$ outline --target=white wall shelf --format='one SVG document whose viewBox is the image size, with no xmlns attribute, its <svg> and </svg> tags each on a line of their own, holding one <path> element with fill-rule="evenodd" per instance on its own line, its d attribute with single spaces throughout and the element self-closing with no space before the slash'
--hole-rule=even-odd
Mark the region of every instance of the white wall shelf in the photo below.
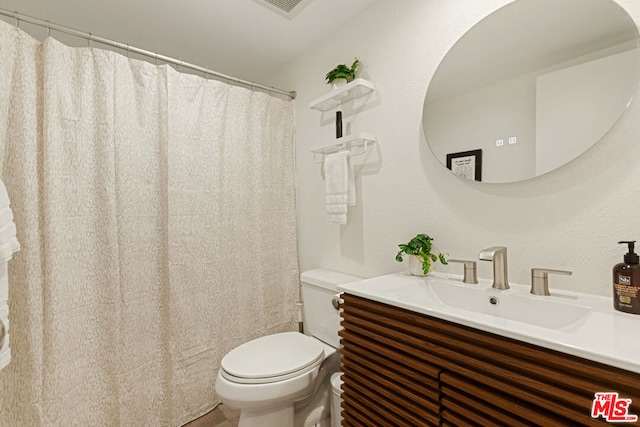
<svg viewBox="0 0 640 427">
<path fill-rule="evenodd" d="M 309 106 L 312 109 L 323 111 L 327 111 L 332 109 L 347 101 L 367 94 L 375 90 L 375 85 L 371 82 L 362 78 L 358 78 L 343 86 L 333 90 L 326 94 L 312 101 Z"/>
<path fill-rule="evenodd" d="M 363 154 L 368 150 L 371 145 L 377 141 L 376 135 L 362 132 L 359 132 L 352 135 L 342 137 L 335 140 L 331 143 L 311 148 L 315 161 L 319 162 L 323 161 L 326 155 L 343 150 L 349 150 L 353 156 Z"/>
</svg>

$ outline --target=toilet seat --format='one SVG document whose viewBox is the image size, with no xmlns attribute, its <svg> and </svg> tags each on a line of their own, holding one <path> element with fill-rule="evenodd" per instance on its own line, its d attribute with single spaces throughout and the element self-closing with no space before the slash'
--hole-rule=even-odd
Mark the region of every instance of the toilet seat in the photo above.
<svg viewBox="0 0 640 427">
<path fill-rule="evenodd" d="M 283 332 L 255 339 L 239 346 L 230 352 L 222 359 L 220 372 L 223 377 L 232 382 L 246 384 L 261 384 L 277 382 L 298 376 L 310 371 L 319 366 L 324 358 L 324 350 L 322 344 L 315 339 L 297 332 Z"/>
</svg>

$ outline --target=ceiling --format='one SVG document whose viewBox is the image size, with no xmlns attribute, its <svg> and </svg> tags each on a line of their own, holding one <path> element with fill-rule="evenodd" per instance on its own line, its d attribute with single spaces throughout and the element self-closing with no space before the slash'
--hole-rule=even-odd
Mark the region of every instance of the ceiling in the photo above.
<svg viewBox="0 0 640 427">
<path fill-rule="evenodd" d="M 24 14 L 171 57 L 223 73 L 259 83 L 265 81 L 285 64 L 315 44 L 375 1 L 371 0 L 315 0 L 300 3 L 304 7 L 291 20 L 251 0 L 0 0 L 0 8 Z M 22 23 L 20 27 L 40 38 L 46 37 L 46 31 Z M 83 44 L 87 41 L 73 40 L 51 33 L 69 44 Z"/>
</svg>

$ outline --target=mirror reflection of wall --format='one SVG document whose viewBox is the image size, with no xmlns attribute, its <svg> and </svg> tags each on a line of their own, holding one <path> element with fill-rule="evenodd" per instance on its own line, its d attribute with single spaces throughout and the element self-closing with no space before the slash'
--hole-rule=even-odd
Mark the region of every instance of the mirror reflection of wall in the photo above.
<svg viewBox="0 0 640 427">
<path fill-rule="evenodd" d="M 434 74 L 426 95 L 423 116 L 425 136 L 431 149 L 442 164 L 446 164 L 446 154 L 479 149 L 483 151 L 482 182 L 515 182 L 538 176 L 564 165 L 591 147 L 614 125 L 628 105 L 637 87 L 640 76 L 640 55 L 638 30 L 634 22 L 618 4 L 611 0 L 517 0 L 491 14 L 468 31 L 449 51 Z"/>
</svg>

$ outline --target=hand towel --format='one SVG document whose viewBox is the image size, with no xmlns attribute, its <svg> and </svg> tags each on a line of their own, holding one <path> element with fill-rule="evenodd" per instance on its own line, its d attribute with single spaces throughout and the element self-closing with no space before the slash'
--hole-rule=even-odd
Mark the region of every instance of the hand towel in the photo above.
<svg viewBox="0 0 640 427">
<path fill-rule="evenodd" d="M 13 214 L 10 208 L 10 203 L 7 191 L 1 179 L 0 181 L 0 262 L 8 262 L 12 257 L 13 253 L 18 251 L 20 247 L 19 243 L 16 237 L 16 228 L 13 219 Z"/>
<path fill-rule="evenodd" d="M 324 163 L 327 220 L 330 222 L 341 224 L 347 224 L 347 206 L 351 206 L 355 205 L 355 181 L 349 151 L 341 151 L 337 153 L 326 155 Z"/>
<path fill-rule="evenodd" d="M 16 237 L 16 227 L 13 221 L 13 214 L 10 208 L 10 201 L 4 184 L 0 179 L 0 323 L 2 327 L 0 330 L 2 344 L 0 347 L 0 370 L 10 364 L 11 354 L 9 343 L 8 296 L 8 290 L 9 286 L 7 265 L 14 253 L 20 249 L 19 243 Z"/>
</svg>

